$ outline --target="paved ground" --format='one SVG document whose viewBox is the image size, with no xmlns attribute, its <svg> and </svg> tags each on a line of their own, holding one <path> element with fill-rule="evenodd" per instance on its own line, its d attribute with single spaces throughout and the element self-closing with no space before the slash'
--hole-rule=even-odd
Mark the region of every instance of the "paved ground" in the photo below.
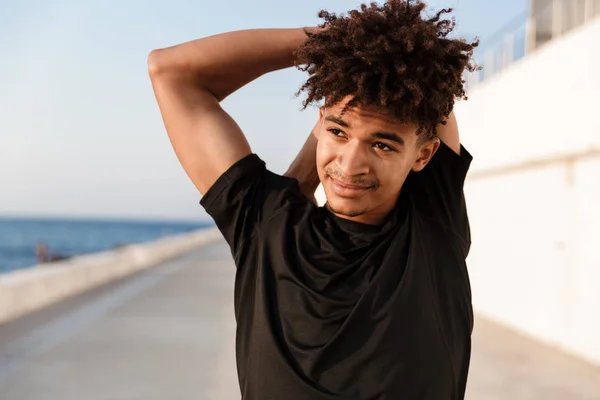
<svg viewBox="0 0 600 400">
<path fill-rule="evenodd" d="M 233 268 L 228 249 L 219 243 L 123 281 L 99 289 L 13 322 L 0 326 L 0 400 L 170 400 L 239 399 L 234 363 L 234 326 L 232 304 Z M 537 399 L 551 400 L 600 399 L 600 370 L 521 337 L 478 317 L 474 341 L 474 351 L 467 399 L 509 399 L 514 400 Z"/>
<path fill-rule="evenodd" d="M 473 354 L 467 394 L 467 399 L 472 400 L 484 399 L 491 400 L 600 400 L 600 367 L 594 367 L 586 363 L 519 335 L 509 330 L 477 317 L 473 340 Z"/>
</svg>

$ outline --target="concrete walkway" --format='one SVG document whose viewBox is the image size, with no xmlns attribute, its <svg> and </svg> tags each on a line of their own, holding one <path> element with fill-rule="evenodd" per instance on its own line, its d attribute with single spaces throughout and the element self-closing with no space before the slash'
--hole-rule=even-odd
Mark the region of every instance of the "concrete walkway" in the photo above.
<svg viewBox="0 0 600 400">
<path fill-rule="evenodd" d="M 219 243 L 117 283 L 98 289 L 8 324 L 0 325 L 0 399 L 5 400 L 156 400 L 240 399 L 235 368 L 232 292 L 234 269 L 228 249 Z M 600 370 L 521 337 L 478 317 L 474 341 L 474 350 L 467 399 L 509 399 L 514 400 L 537 399 L 600 399 Z"/>
</svg>

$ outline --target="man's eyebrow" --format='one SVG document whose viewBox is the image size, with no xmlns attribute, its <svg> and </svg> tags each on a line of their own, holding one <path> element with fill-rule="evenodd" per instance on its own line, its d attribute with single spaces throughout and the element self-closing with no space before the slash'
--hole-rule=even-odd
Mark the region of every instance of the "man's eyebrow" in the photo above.
<svg viewBox="0 0 600 400">
<path fill-rule="evenodd" d="M 345 121 L 341 119 L 334 116 L 326 116 L 325 119 L 327 121 L 335 123 L 343 127 L 348 128 L 351 126 Z"/>
<path fill-rule="evenodd" d="M 398 144 L 398 145 L 402 146 L 406 145 L 404 139 L 399 135 L 395 133 L 391 132 L 384 132 L 378 131 L 371 134 L 373 138 L 388 140 Z M 330 122 L 332 122 L 346 128 L 350 128 L 350 125 L 345 121 L 340 118 L 333 116 L 326 116 L 324 119 Z"/>
<path fill-rule="evenodd" d="M 401 146 L 405 146 L 405 142 L 403 138 L 397 134 L 392 132 L 373 132 L 372 137 L 391 141 L 396 143 Z"/>
</svg>

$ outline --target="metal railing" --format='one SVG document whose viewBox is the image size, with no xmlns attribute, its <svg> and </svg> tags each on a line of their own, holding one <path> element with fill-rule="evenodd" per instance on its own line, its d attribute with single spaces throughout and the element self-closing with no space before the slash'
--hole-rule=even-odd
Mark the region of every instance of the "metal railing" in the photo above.
<svg viewBox="0 0 600 400">
<path fill-rule="evenodd" d="M 532 10 L 518 16 L 490 37 L 481 39 L 480 46 L 474 50 L 474 59 L 482 69 L 478 71 L 465 73 L 466 86 L 468 90 L 473 88 L 545 45 L 545 44 L 600 15 L 600 0 L 538 0 L 541 4 L 541 8 Z"/>
</svg>

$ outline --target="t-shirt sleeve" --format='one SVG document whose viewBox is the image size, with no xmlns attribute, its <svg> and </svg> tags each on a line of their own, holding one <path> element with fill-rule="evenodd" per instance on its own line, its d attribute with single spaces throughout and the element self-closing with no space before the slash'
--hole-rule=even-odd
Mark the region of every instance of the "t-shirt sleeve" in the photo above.
<svg viewBox="0 0 600 400">
<path fill-rule="evenodd" d="M 455 152 L 442 142 L 438 150 L 427 165 L 422 171 L 409 175 L 409 183 L 416 208 L 426 216 L 435 219 L 458 237 L 462 243 L 466 258 L 470 245 L 470 230 L 463 187 L 473 157 L 461 144 L 460 155 Z"/>
<path fill-rule="evenodd" d="M 268 170 L 264 162 L 255 154 L 250 154 L 240 160 L 223 173 L 200 200 L 200 204 L 214 221 L 226 240 L 237 263 L 242 252 L 242 246 L 256 234 L 265 220 L 291 202 L 309 201 L 302 195 L 296 180 L 278 175 Z"/>
</svg>

